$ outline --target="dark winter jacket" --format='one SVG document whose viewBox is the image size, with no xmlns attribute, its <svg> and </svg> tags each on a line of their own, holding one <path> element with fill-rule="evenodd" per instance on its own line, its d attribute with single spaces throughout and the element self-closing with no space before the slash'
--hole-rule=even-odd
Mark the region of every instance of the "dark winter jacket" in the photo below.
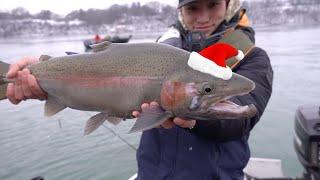
<svg viewBox="0 0 320 180">
<path fill-rule="evenodd" d="M 256 116 L 250 119 L 242 120 L 234 120 L 214 119 L 211 121 L 197 121 L 195 127 L 191 130 L 182 128 L 177 126 L 171 129 L 156 128 L 143 132 L 137 153 L 138 171 L 138 179 L 141 180 L 209 180 L 217 179 L 226 180 L 243 180 L 243 169 L 246 165 L 250 157 L 250 150 L 248 144 L 248 140 L 250 131 L 259 120 L 264 111 L 272 92 L 272 87 L 273 73 L 269 58 L 265 51 L 260 48 L 255 47 L 241 62 L 233 71 L 250 79 L 255 82 L 256 88 L 247 95 L 232 98 L 231 100 L 240 105 L 254 104 L 258 110 Z M 160 38 L 161 43 L 166 43 L 183 48 L 186 40 L 179 33 L 177 36 L 177 29 L 174 28 L 169 38 Z M 254 31 L 250 28 L 242 28 L 245 33 L 254 41 Z"/>
</svg>

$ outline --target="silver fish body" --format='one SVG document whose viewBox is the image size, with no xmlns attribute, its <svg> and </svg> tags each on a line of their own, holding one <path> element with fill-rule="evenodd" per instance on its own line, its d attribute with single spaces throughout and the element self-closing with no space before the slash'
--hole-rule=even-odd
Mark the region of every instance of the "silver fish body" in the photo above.
<svg viewBox="0 0 320 180">
<path fill-rule="evenodd" d="M 254 89 L 254 82 L 233 72 L 231 80 L 224 80 L 192 69 L 186 64 L 191 53 L 168 45 L 153 43 L 129 44 L 115 44 L 104 43 L 94 46 L 94 53 L 56 57 L 42 56 L 42 62 L 28 67 L 36 78 L 41 88 L 49 95 L 45 107 L 45 114 L 50 117 L 67 107 L 80 110 L 102 112 L 90 118 L 86 126 L 85 134 L 89 134 L 96 129 L 106 120 L 116 124 L 122 119 L 129 117 L 133 110 L 139 110 L 141 103 L 155 101 L 160 103 L 160 107 L 142 113 L 131 130 L 131 132 L 146 130 L 160 124 L 167 119 L 176 116 L 192 119 L 209 120 L 216 116 L 218 118 L 222 117 L 235 118 L 241 117 L 246 118 L 254 116 L 256 109 L 253 105 L 239 108 L 229 104 L 223 107 L 233 106 L 228 112 L 223 108 L 213 108 L 221 102 L 232 96 L 248 93 Z"/>
</svg>

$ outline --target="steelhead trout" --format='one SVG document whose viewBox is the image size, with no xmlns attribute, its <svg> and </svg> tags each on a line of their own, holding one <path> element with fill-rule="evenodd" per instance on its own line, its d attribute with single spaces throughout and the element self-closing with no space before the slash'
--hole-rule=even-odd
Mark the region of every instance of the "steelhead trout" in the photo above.
<svg viewBox="0 0 320 180">
<path fill-rule="evenodd" d="M 240 106 L 226 100 L 231 97 L 248 93 L 256 87 L 252 81 L 240 75 L 231 72 L 231 76 L 227 79 L 191 68 L 188 62 L 192 54 L 184 50 L 163 44 L 153 43 L 127 44 L 112 44 L 108 42 L 104 42 L 93 47 L 94 52 L 89 54 L 78 54 L 60 57 L 40 56 L 40 62 L 28 67 L 37 80 L 40 86 L 48 95 L 45 105 L 45 116 L 51 116 L 68 107 L 74 109 L 86 111 L 95 111 L 100 112 L 88 120 L 85 129 L 85 134 L 91 133 L 107 120 L 115 124 L 126 118 L 132 118 L 131 114 L 133 110 L 139 110 L 142 103 L 154 101 L 159 102 L 160 107 L 150 109 L 142 113 L 130 131 L 134 132 L 147 130 L 159 125 L 169 118 L 178 117 L 187 119 L 208 120 L 223 118 L 224 119 L 237 119 L 253 117 L 257 111 L 254 105 Z M 2 80 L 0 82 L 2 89 L 0 93 L 0 99 L 5 99 L 5 91 L 8 81 L 4 78 L 9 66 L 2 62 L 1 67 Z"/>
</svg>

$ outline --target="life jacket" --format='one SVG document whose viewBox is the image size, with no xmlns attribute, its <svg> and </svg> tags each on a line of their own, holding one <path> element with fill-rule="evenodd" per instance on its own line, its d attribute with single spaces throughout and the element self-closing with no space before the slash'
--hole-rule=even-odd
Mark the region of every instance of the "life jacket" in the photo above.
<svg viewBox="0 0 320 180">
<path fill-rule="evenodd" d="M 247 27 L 249 25 L 249 21 L 247 16 L 245 13 L 245 9 L 241 9 L 239 13 L 240 17 L 236 27 L 232 27 L 228 29 L 227 30 L 223 35 L 223 37 L 217 42 L 223 42 L 231 45 L 237 49 L 242 51 L 244 54 L 244 58 L 254 47 L 254 42 L 244 33 L 242 29 L 243 27 Z M 234 57 L 229 59 L 228 59 L 226 63 L 231 69 L 234 69 L 240 62 L 240 60 L 238 60 Z"/>
<path fill-rule="evenodd" d="M 178 47 L 179 47 L 188 51 L 199 51 L 206 47 L 219 42 L 223 42 L 231 45 L 237 49 L 242 51 L 245 56 L 253 49 L 254 45 L 254 40 L 249 37 L 244 31 L 243 29 L 249 28 L 249 20 L 246 14 L 246 9 L 241 8 L 236 14 L 229 22 L 224 22 L 220 25 L 216 31 L 219 33 L 214 33 L 208 38 L 203 37 L 204 35 L 200 33 L 193 33 L 189 31 L 184 28 L 180 21 L 178 21 L 172 25 L 170 30 L 163 36 L 156 41 L 160 42 L 171 37 L 180 38 L 182 42 L 175 42 L 181 44 L 168 43 Z M 240 61 L 235 58 L 231 58 L 227 60 L 226 64 L 232 69 L 236 68 Z M 199 39 L 199 41 L 193 42 L 193 39 Z"/>
</svg>

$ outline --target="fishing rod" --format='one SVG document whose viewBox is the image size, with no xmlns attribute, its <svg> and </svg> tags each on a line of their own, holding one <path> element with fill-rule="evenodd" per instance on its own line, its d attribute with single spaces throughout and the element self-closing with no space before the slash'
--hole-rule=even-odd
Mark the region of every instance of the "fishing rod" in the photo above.
<svg viewBox="0 0 320 180">
<path fill-rule="evenodd" d="M 137 148 L 126 140 L 119 134 L 109 127 L 108 127 L 105 123 L 101 125 L 115 136 L 118 138 L 124 143 L 128 146 L 135 151 L 137 151 Z M 87 112 L 86 114 L 90 115 L 91 117 L 91 114 Z M 59 122 L 60 128 L 61 126 Z"/>
<path fill-rule="evenodd" d="M 135 151 L 137 151 L 137 148 L 126 140 L 119 134 L 113 130 L 109 127 L 104 124 L 101 125 L 111 132 L 114 136 L 118 137 L 118 138 L 132 149 Z"/>
</svg>

